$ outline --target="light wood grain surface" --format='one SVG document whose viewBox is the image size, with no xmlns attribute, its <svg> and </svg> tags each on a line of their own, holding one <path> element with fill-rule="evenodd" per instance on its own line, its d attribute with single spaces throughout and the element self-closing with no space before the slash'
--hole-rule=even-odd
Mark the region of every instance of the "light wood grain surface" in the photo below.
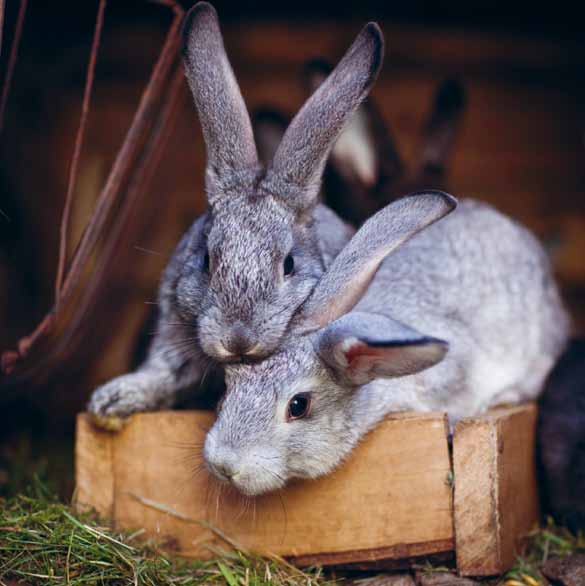
<svg viewBox="0 0 585 586">
<path fill-rule="evenodd" d="M 455 553 L 459 572 L 468 575 L 491 575 L 507 570 L 515 558 L 520 541 L 537 521 L 537 499 L 534 454 L 535 405 L 500 408 L 486 415 L 461 421 L 456 426 L 450 455 L 445 414 L 393 414 L 367 435 L 345 463 L 330 475 L 314 481 L 295 481 L 278 493 L 250 499 L 217 484 L 201 463 L 201 449 L 205 434 L 213 421 L 214 413 L 203 411 L 164 412 L 135 415 L 121 432 L 112 434 L 94 429 L 85 414 L 78 417 L 77 451 L 77 504 L 93 507 L 125 529 L 145 528 L 146 534 L 167 543 L 180 555 L 207 558 L 214 553 L 209 549 L 230 547 L 224 537 L 244 550 L 281 555 L 301 565 L 360 565 Z"/>
</svg>

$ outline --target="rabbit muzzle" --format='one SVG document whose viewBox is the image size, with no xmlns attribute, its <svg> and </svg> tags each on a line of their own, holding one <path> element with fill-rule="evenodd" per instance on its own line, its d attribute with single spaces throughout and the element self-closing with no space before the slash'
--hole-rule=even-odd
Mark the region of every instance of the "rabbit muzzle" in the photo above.
<svg viewBox="0 0 585 586">
<path fill-rule="evenodd" d="M 284 473 L 279 466 L 279 458 L 269 449 L 265 449 L 260 446 L 244 449 L 237 449 L 226 443 L 220 441 L 212 428 L 206 439 L 204 450 L 204 459 L 208 469 L 215 478 L 223 483 L 228 483 L 246 496 L 255 496 L 276 490 L 283 487 L 285 483 Z"/>
</svg>

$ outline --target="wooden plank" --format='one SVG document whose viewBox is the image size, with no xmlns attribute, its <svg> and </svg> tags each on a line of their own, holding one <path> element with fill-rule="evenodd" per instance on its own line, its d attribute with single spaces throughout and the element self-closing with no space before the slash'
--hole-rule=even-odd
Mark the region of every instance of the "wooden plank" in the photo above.
<svg viewBox="0 0 585 586">
<path fill-rule="evenodd" d="M 262 496 L 250 501 L 224 488 L 222 492 L 204 468 L 194 473 L 193 468 L 201 464 L 200 451 L 204 436 L 213 419 L 211 412 L 193 411 L 189 412 L 161 412 L 134 416 L 124 430 L 113 436 L 114 518 L 117 526 L 131 528 L 145 527 L 148 535 L 170 540 L 175 550 L 185 556 L 210 557 L 208 544 L 225 546 L 210 530 L 196 522 L 201 520 L 211 524 L 247 549 L 290 557 L 300 564 L 343 564 L 451 552 L 454 545 L 451 492 L 449 484 L 450 463 L 444 414 L 401 414 L 390 417 L 369 434 L 342 466 L 329 476 L 313 481 L 296 482 L 277 494 Z"/>
<path fill-rule="evenodd" d="M 521 540 L 537 525 L 539 517 L 538 483 L 536 473 L 536 430 L 537 410 L 535 405 L 531 404 L 522 408 L 510 409 L 504 416 L 498 417 L 498 503 L 500 527 L 500 568 L 507 569 L 514 563 Z"/>
<path fill-rule="evenodd" d="M 453 466 L 455 483 L 454 494 L 454 516 L 457 566 L 460 572 L 467 575 L 475 571 L 479 575 L 489 575 L 497 572 L 498 562 L 497 544 L 495 537 L 497 533 L 496 504 L 496 460 L 497 440 L 494 427 L 490 421 L 464 420 L 456 424 L 453 442 Z"/>
<path fill-rule="evenodd" d="M 538 522 L 538 503 L 536 490 L 535 437 L 536 407 L 532 404 L 498 409 L 483 416 L 460 421 L 455 428 L 453 444 L 453 463 L 455 483 L 454 500 L 454 515 L 457 568 L 462 575 L 492 575 L 507 570 L 515 559 L 518 542 Z"/>
<path fill-rule="evenodd" d="M 93 430 L 85 416 L 78 419 L 77 460 L 77 502 L 111 514 L 119 527 L 146 529 L 148 535 L 168 541 L 180 555 L 210 558 L 209 545 L 224 547 L 225 543 L 210 529 L 208 523 L 248 550 L 287 556 L 300 565 L 359 565 L 410 559 L 430 555 L 447 555 L 455 549 L 458 569 L 464 575 L 492 575 L 506 570 L 513 562 L 518 542 L 538 520 L 534 451 L 536 411 L 534 404 L 494 410 L 487 415 L 458 422 L 453 439 L 454 504 L 451 500 L 450 467 L 445 418 L 442 414 L 396 414 L 384 420 L 356 449 L 346 462 L 331 475 L 315 481 L 295 482 L 279 493 L 247 500 L 230 490 L 220 488 L 201 466 L 200 451 L 206 432 L 213 420 L 212 412 L 163 412 L 133 416 L 122 432 L 113 435 Z"/>
<path fill-rule="evenodd" d="M 75 456 L 75 474 L 76 484 L 74 502 L 79 509 L 93 508 L 101 515 L 107 518 L 112 518 L 114 511 L 114 476 L 112 450 L 114 436 L 110 433 L 98 430 L 91 424 L 86 414 L 81 414 L 77 416 L 76 427 Z"/>
</svg>

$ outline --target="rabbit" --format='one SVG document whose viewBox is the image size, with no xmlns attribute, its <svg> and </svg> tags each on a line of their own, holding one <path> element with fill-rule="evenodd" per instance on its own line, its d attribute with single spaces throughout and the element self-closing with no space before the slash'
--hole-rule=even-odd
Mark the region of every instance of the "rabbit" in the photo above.
<svg viewBox="0 0 585 586">
<path fill-rule="evenodd" d="M 135 412 L 158 409 L 176 404 L 183 393 L 226 362 L 260 360 L 278 349 L 296 310 L 310 294 L 321 275 L 354 231 L 318 200 L 321 177 L 328 153 L 343 127 L 369 91 L 381 67 L 384 43 L 381 31 L 374 22 L 364 27 L 330 76 L 306 102 L 290 124 L 268 167 L 260 165 L 248 113 L 224 49 L 216 12 L 210 4 L 199 1 L 186 15 L 183 32 L 184 40 L 183 56 L 186 74 L 199 115 L 207 152 L 205 183 L 209 209 L 184 235 L 163 275 L 159 291 L 159 317 L 156 334 L 144 363 L 134 372 L 118 377 L 94 391 L 87 407 L 98 425 L 119 427 L 123 418 Z"/>
<path fill-rule="evenodd" d="M 539 461 L 543 481 L 546 510 L 552 514 L 556 520 L 574 531 L 585 530 L 585 337 L 573 339 L 549 376 L 539 402 L 539 416 L 537 432 Z"/>
<path fill-rule="evenodd" d="M 324 201 L 345 220 L 358 226 L 374 213 L 401 195 L 426 189 L 445 189 L 447 165 L 463 115 L 466 103 L 465 87 L 457 79 L 447 78 L 437 86 L 430 112 L 421 130 L 417 146 L 417 155 L 414 164 L 407 167 L 401 159 L 391 133 L 372 97 L 366 97 L 332 148 L 324 178 Z M 331 65 L 320 59 L 313 59 L 306 64 L 304 74 L 306 89 L 310 92 L 315 91 L 331 71 Z"/>
<path fill-rule="evenodd" d="M 419 139 L 417 161 L 405 175 L 405 167 L 398 154 L 393 138 L 374 100 L 370 96 L 364 99 L 333 145 L 325 170 L 321 200 L 353 226 L 359 226 L 371 215 L 403 194 L 430 188 L 444 188 L 446 181 L 447 162 L 453 149 L 454 141 L 465 109 L 466 95 L 464 86 L 457 79 L 445 79 L 437 88 L 430 113 L 422 128 Z M 287 115 L 267 106 L 256 109 L 252 117 L 254 134 L 261 161 L 268 163 L 272 158 L 287 127 Z M 304 84 L 309 93 L 314 92 L 327 77 L 332 68 L 328 63 L 320 59 L 312 59 L 304 66 Z"/>
<path fill-rule="evenodd" d="M 547 255 L 529 231 L 486 204 L 464 199 L 455 211 L 455 199 L 443 192 L 426 192 L 396 200 L 368 220 L 341 251 L 296 314 L 282 349 L 257 364 L 232 364 L 225 367 L 226 390 L 215 421 L 204 441 L 203 458 L 212 475 L 251 496 L 279 489 L 294 478 L 315 478 L 331 472 L 351 451 L 361 438 L 390 412 L 407 410 L 447 412 L 451 425 L 462 417 L 477 415 L 497 404 L 534 399 L 567 340 L 569 321 L 555 284 Z"/>
</svg>

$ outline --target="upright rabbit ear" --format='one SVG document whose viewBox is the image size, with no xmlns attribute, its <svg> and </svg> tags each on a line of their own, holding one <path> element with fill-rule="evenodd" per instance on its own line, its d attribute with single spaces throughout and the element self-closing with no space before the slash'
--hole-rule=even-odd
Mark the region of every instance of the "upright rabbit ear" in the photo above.
<svg viewBox="0 0 585 586">
<path fill-rule="evenodd" d="M 349 181 L 360 184 L 364 189 L 371 189 L 378 186 L 382 179 L 386 181 L 395 179 L 402 171 L 402 163 L 390 131 L 372 97 L 365 99 L 340 134 L 331 151 L 329 161 L 337 173 Z M 305 86 L 311 92 L 315 91 L 325 80 L 333 68 L 323 59 L 314 59 L 306 63 L 304 72 Z"/>
<path fill-rule="evenodd" d="M 389 189 L 403 173 L 403 166 L 390 129 L 373 99 L 367 96 L 363 101 L 340 134 L 333 146 L 328 160 L 324 178 L 324 190 L 325 202 L 342 217 L 355 225 L 359 225 L 381 208 L 397 198 L 389 194 Z M 332 69 L 327 62 L 320 59 L 313 59 L 306 64 L 304 70 L 304 84 L 308 92 L 312 93 L 323 83 Z"/>
<path fill-rule="evenodd" d="M 442 360 L 448 350 L 448 342 L 425 335 L 412 328 L 385 316 L 360 312 L 352 312 L 329 325 L 320 333 L 316 341 L 316 350 L 319 355 L 340 377 L 355 385 L 363 385 L 376 378 L 392 378 L 414 374 L 435 365 Z"/>
<path fill-rule="evenodd" d="M 323 275 L 311 295 L 301 308 L 297 317 L 300 330 L 306 332 L 321 328 L 351 310 L 358 301 L 374 276 L 383 260 L 401 245 L 422 230 L 454 210 L 458 201 L 448 194 L 437 191 L 430 191 L 411 195 L 396 201 L 385 207 L 366 222 L 337 256 L 330 267 Z"/>
<path fill-rule="evenodd" d="M 183 55 L 186 74 L 199 115 L 207 151 L 206 185 L 211 205 L 225 194 L 252 181 L 257 171 L 258 159 L 249 115 L 225 51 L 215 9 L 207 2 L 199 2 L 190 9 L 185 18 L 183 29 Z"/>
<path fill-rule="evenodd" d="M 323 169 L 331 148 L 348 120 L 368 93 L 381 67 L 383 52 L 383 35 L 377 24 L 370 23 L 365 26 L 338 65 L 307 101 L 291 123 L 285 134 L 265 180 L 265 187 L 270 192 L 283 197 L 287 204 L 300 211 L 307 209 L 316 201 Z"/>
<path fill-rule="evenodd" d="M 410 185 L 417 189 L 423 189 L 430 185 L 441 186 L 445 184 L 448 162 L 453 150 L 465 110 L 467 98 L 465 88 L 459 80 L 448 78 L 439 85 L 435 94 L 431 111 L 421 131 L 419 139 L 417 162 L 410 179 Z"/>
</svg>

